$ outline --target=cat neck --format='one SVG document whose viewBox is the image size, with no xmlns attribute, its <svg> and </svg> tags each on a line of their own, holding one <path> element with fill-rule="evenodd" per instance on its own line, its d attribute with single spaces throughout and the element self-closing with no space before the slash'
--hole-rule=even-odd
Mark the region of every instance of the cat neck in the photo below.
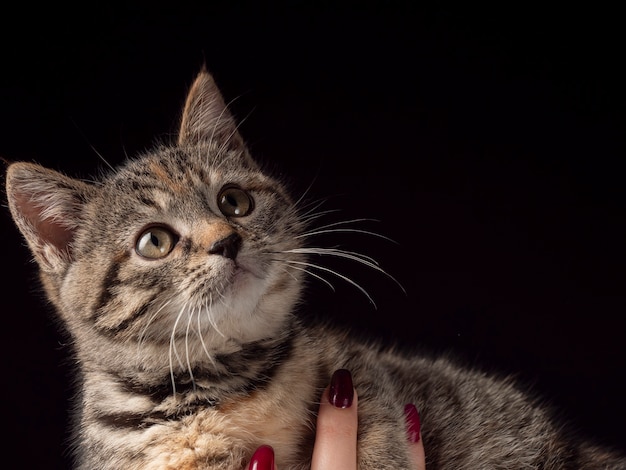
<svg viewBox="0 0 626 470">
<path fill-rule="evenodd" d="M 101 360 L 94 364 L 94 356 L 82 362 L 86 386 L 93 380 L 104 380 L 122 388 L 126 392 L 160 401 L 172 396 L 178 396 L 182 399 L 201 395 L 203 403 L 219 403 L 224 393 L 232 394 L 233 389 L 243 394 L 247 394 L 256 389 L 263 388 L 272 378 L 280 366 L 290 359 L 301 328 L 295 318 L 290 317 L 282 329 L 274 336 L 247 343 L 224 342 L 229 346 L 211 352 L 188 345 L 187 349 L 181 348 L 174 354 L 171 345 L 161 345 L 161 350 L 157 353 L 155 345 L 143 345 L 143 350 L 137 345 L 129 346 L 125 352 L 132 360 L 120 360 L 112 362 L 110 354 L 104 368 Z M 118 354 L 114 356 L 120 359 L 125 354 Z"/>
</svg>

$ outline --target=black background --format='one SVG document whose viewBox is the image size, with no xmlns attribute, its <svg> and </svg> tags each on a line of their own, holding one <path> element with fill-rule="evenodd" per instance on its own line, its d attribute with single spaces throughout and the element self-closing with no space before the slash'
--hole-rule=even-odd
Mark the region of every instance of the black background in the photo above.
<svg viewBox="0 0 626 470">
<path fill-rule="evenodd" d="M 626 264 L 625 178 L 623 36 L 616 11 L 526 4 L 520 7 L 452 6 L 417 7 L 391 1 L 377 6 L 314 3 L 301 7 L 209 5 L 79 7 L 16 5 L 12 13 L 3 11 L 0 41 L 0 155 L 6 159 L 35 161 L 86 178 L 104 166 L 94 149 L 113 165 L 173 135 L 187 87 L 205 61 L 231 105 L 253 154 L 292 180 L 295 191 L 329 198 L 323 208 L 342 210 L 327 219 L 378 218 L 358 226 L 390 237 L 398 243 L 352 233 L 328 235 L 315 241 L 323 246 L 339 246 L 371 255 L 405 287 L 406 296 L 391 280 L 354 265 L 321 260 L 358 281 L 375 298 L 376 310 L 356 288 L 334 278 L 335 293 L 320 282 L 312 282 L 307 310 L 372 337 L 436 353 L 449 352 L 489 370 L 516 374 L 553 402 L 585 433 L 626 449 L 623 374 L 626 366 L 624 268 Z M 2 309 L 3 404 L 8 451 L 26 448 L 26 468 L 65 468 L 64 443 L 72 371 L 52 313 L 44 305 L 26 249 L 5 208 L 2 215 L 3 266 Z"/>
</svg>

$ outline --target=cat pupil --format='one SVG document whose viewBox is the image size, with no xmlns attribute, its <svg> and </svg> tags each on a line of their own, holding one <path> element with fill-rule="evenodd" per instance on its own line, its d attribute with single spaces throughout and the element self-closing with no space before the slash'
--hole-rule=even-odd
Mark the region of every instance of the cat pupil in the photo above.
<svg viewBox="0 0 626 470">
<path fill-rule="evenodd" d="M 160 243 L 160 242 L 157 236 L 152 232 L 153 233 L 150 233 L 151 240 L 152 244 L 156 247 L 159 247 Z"/>
<path fill-rule="evenodd" d="M 237 208 L 237 202 L 236 198 L 231 195 L 227 195 L 226 198 L 227 203 L 236 208 Z M 238 211 L 239 210 L 235 209 L 236 214 Z"/>
</svg>

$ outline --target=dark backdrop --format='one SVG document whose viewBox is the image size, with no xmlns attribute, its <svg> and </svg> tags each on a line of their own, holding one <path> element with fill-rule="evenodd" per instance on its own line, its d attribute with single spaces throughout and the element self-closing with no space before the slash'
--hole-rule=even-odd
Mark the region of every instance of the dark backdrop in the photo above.
<svg viewBox="0 0 626 470">
<path fill-rule="evenodd" d="M 625 178 L 623 38 L 617 12 L 527 5 L 508 10 L 483 7 L 412 7 L 396 1 L 375 7 L 319 6 L 307 8 L 194 6 L 159 9 L 135 6 L 75 7 L 19 5 L 1 16 L 0 156 L 10 160 L 33 160 L 84 178 L 104 167 L 96 151 L 113 164 L 172 136 L 187 87 L 204 61 L 213 73 L 239 119 L 247 118 L 240 129 L 256 156 L 293 180 L 295 190 L 330 198 L 324 207 L 342 209 L 327 221 L 371 217 L 381 222 L 364 222 L 361 227 L 390 237 L 398 243 L 356 234 L 320 236 L 317 243 L 362 251 L 375 259 L 406 288 L 406 295 L 389 279 L 351 264 L 326 262 L 361 283 L 376 301 L 376 310 L 356 288 L 335 279 L 336 292 L 312 280 L 306 312 L 352 327 L 356 333 L 436 353 L 449 352 L 489 370 L 516 374 L 557 405 L 585 433 L 626 449 L 623 375 L 625 364 Z M 71 368 L 52 315 L 41 299 L 28 253 L 5 208 L 1 217 L 3 255 L 2 309 L 3 404 L 9 449 L 25 448 L 28 468 L 62 468 Z"/>
</svg>

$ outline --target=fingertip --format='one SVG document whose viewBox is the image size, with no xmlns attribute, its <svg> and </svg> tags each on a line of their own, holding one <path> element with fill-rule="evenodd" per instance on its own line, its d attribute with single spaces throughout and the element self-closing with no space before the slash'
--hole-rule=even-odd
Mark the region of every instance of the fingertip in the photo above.
<svg viewBox="0 0 626 470">
<path fill-rule="evenodd" d="M 414 465 L 416 470 L 425 470 L 425 453 L 421 433 L 421 423 L 419 414 L 414 404 L 406 404 L 404 410 L 407 429 L 407 437 L 409 442 L 410 450 Z"/>
<path fill-rule="evenodd" d="M 407 431 L 408 437 L 410 442 L 415 443 L 419 442 L 421 439 L 421 426 L 419 414 L 414 404 L 406 404 L 404 409 L 407 426 Z"/>
<path fill-rule="evenodd" d="M 354 388 L 351 373 L 345 369 L 338 369 L 332 374 L 328 395 L 329 401 L 334 407 L 343 409 L 348 408 L 352 405 L 354 397 Z"/>
<path fill-rule="evenodd" d="M 255 451 L 250 461 L 249 465 L 248 470 L 274 470 L 277 468 L 275 466 L 274 451 L 272 447 L 268 445 L 262 445 Z"/>
</svg>

